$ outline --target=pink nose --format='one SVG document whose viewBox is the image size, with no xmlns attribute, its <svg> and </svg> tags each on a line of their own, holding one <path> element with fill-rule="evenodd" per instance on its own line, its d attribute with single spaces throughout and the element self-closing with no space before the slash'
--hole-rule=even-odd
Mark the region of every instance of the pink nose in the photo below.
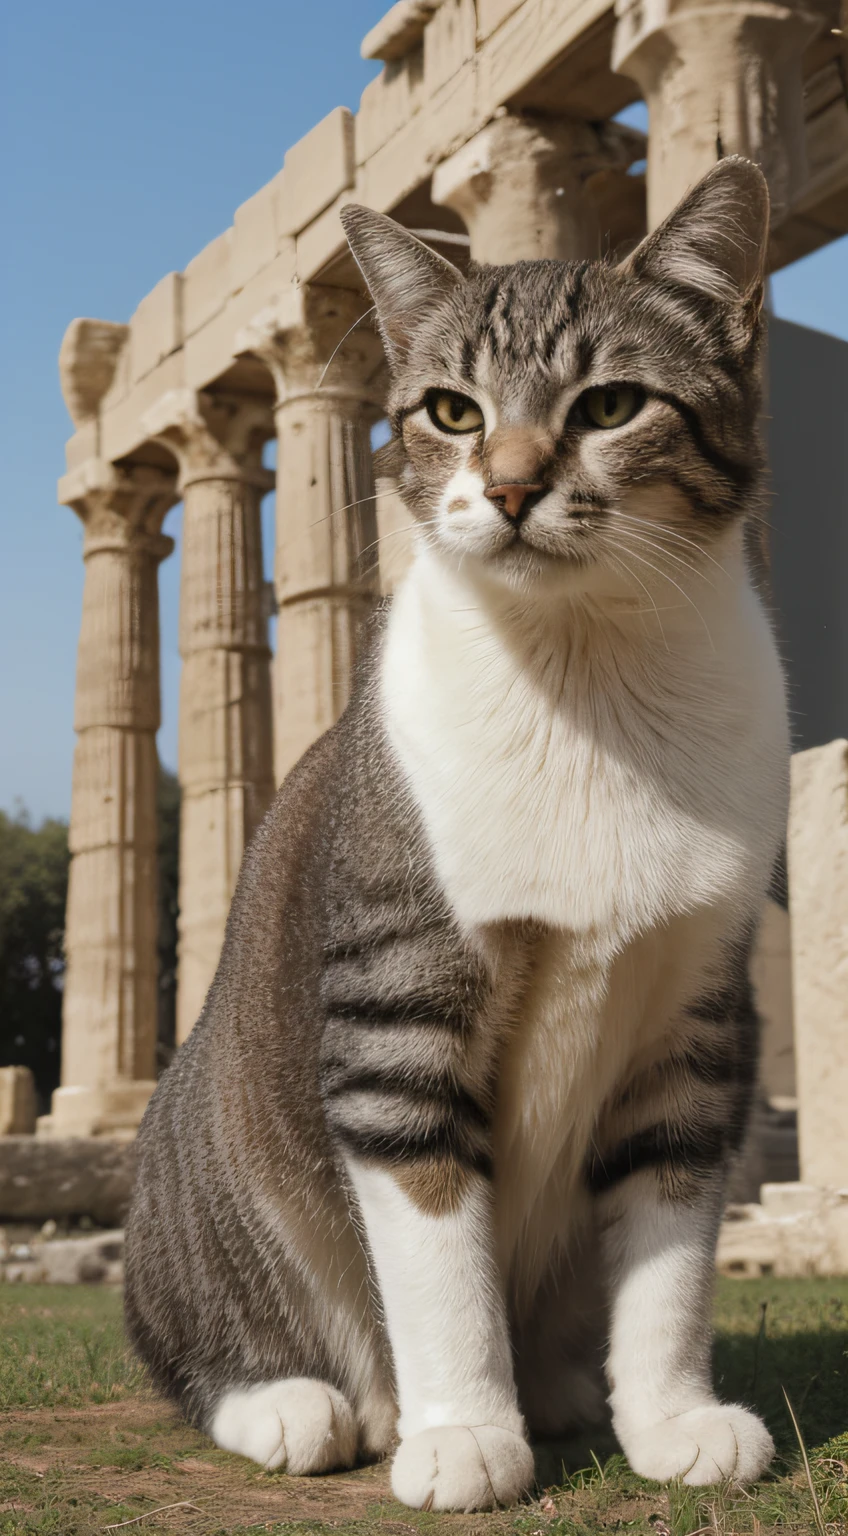
<svg viewBox="0 0 848 1536">
<path fill-rule="evenodd" d="M 539 483 L 511 483 L 488 487 L 484 493 L 486 498 L 501 504 L 501 508 L 510 518 L 517 519 L 521 512 L 525 501 L 529 494 L 544 492 L 545 486 Z"/>
</svg>

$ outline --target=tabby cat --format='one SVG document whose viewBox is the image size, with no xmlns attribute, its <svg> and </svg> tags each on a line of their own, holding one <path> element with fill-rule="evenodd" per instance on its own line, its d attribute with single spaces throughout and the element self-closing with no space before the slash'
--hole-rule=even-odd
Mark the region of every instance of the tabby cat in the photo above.
<svg viewBox="0 0 848 1536">
<path fill-rule="evenodd" d="M 769 199 L 754 165 L 724 158 L 624 263 L 539 261 L 458 271 L 387 217 L 353 206 L 342 213 L 349 242 L 374 299 L 391 372 L 389 457 L 418 532 L 412 569 L 376 622 L 349 708 L 291 772 L 245 857 L 219 968 L 198 1025 L 157 1088 L 138 1137 L 139 1172 L 128 1236 L 127 1315 L 131 1336 L 156 1381 L 219 1446 L 295 1474 L 324 1472 L 393 1450 L 392 1489 L 410 1507 L 465 1511 L 514 1502 L 533 1480 L 531 1437 L 559 1435 L 606 1412 L 636 1473 L 697 1484 L 757 1478 L 773 1454 L 767 1428 L 742 1406 L 720 1404 L 712 1390 L 710 1310 L 716 1236 L 728 1166 L 743 1137 L 757 1058 L 757 1024 L 746 971 L 752 937 L 786 821 L 788 747 L 783 678 L 769 624 L 742 548 L 761 484 L 759 345 Z"/>
</svg>

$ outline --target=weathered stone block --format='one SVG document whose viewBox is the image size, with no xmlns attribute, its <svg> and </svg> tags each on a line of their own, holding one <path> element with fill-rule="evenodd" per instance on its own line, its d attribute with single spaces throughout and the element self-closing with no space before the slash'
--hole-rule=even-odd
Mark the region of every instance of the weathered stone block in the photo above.
<svg viewBox="0 0 848 1536">
<path fill-rule="evenodd" d="M 801 1175 L 803 1182 L 820 1187 L 848 1185 L 848 885 L 848 742 L 842 739 L 792 756 L 788 856 Z"/>
<path fill-rule="evenodd" d="M 180 347 L 183 338 L 182 317 L 183 275 L 173 272 L 166 275 L 140 303 L 131 319 L 129 348 L 131 380 L 135 382 L 150 372 L 166 357 Z"/>
<path fill-rule="evenodd" d="M 237 208 L 234 219 L 230 274 L 232 291 L 237 292 L 254 276 L 273 261 L 277 253 L 279 233 L 278 222 L 282 220 L 285 203 L 285 173 L 281 171 L 255 194 Z"/>
<path fill-rule="evenodd" d="M 477 23 L 479 39 L 481 43 L 487 38 L 522 4 L 522 0 L 477 0 Z"/>
<path fill-rule="evenodd" d="M 474 0 L 445 0 L 428 23 L 423 37 L 424 59 L 424 89 L 427 96 L 436 91 L 474 56 L 476 41 L 476 17 Z"/>
<path fill-rule="evenodd" d="M 33 1075 L 29 1068 L 22 1066 L 0 1067 L 0 1136 L 34 1134 L 36 1114 L 36 1099 Z"/>
<path fill-rule="evenodd" d="M 280 211 L 286 227 L 280 233 L 295 234 L 302 229 L 342 192 L 353 186 L 355 179 L 354 120 L 349 109 L 340 107 L 335 109 L 286 153 L 284 164 L 286 183 L 285 204 Z"/>
<path fill-rule="evenodd" d="M 364 88 L 356 121 L 356 151 L 357 163 L 362 164 L 380 149 L 393 135 L 404 127 L 420 106 L 423 92 L 423 46 L 418 46 L 412 53 L 387 65 L 381 73 Z"/>
<path fill-rule="evenodd" d="M 231 269 L 231 260 L 234 241 L 234 230 L 230 227 L 213 240 L 189 262 L 183 275 L 183 337 L 190 336 L 225 307 L 235 285 Z"/>
<path fill-rule="evenodd" d="M 57 1220 L 87 1216 L 102 1226 L 120 1225 L 125 1217 L 131 1195 L 135 1161 L 134 1144 L 105 1138 L 47 1138 L 24 1136 L 10 1136 L 0 1139 L 0 1220 L 12 1222 L 42 1222 L 50 1218 Z"/>
</svg>

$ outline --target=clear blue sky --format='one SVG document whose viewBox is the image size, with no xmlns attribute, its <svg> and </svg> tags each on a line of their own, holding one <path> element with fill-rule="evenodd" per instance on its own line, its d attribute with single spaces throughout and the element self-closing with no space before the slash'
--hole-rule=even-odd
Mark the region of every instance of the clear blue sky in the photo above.
<svg viewBox="0 0 848 1536">
<path fill-rule="evenodd" d="M 359 40 L 389 6 L 390 0 L 240 0 L 147 0 L 143 7 L 107 0 L 29 0 L 25 5 L 5 5 L 0 23 L 0 90 L 2 177 L 0 444 L 0 808 L 22 798 L 35 818 L 69 813 L 75 654 L 82 591 L 81 534 L 73 512 L 56 504 L 55 482 L 64 469 L 64 443 L 72 429 L 60 393 L 55 359 L 67 323 L 79 314 L 124 321 L 163 273 L 178 269 L 231 222 L 234 208 L 278 171 L 286 148 L 338 103 L 354 108 L 375 67 L 359 59 Z M 844 241 L 777 277 L 772 287 L 777 314 L 848 338 L 848 243 Z M 178 555 L 161 567 L 163 700 L 160 754 L 171 767 L 176 761 Z M 165 527 L 179 539 L 179 510 L 174 509 Z"/>
</svg>

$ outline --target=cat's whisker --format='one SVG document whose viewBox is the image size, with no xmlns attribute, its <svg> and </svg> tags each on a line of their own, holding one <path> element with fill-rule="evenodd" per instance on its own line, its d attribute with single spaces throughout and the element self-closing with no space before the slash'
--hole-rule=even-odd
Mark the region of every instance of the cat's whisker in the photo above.
<svg viewBox="0 0 848 1536">
<path fill-rule="evenodd" d="M 727 578 L 731 580 L 731 573 L 705 549 L 694 540 L 687 538 L 668 524 L 651 522 L 650 526 L 652 531 L 674 538 L 692 547 L 707 559 Z M 646 525 L 646 520 L 637 518 L 630 514 L 626 514 L 615 508 L 609 508 L 611 515 L 622 521 L 637 525 L 643 529 Z"/>
<path fill-rule="evenodd" d="M 343 506 L 331 510 L 328 514 L 310 523 L 309 527 L 316 527 L 334 517 L 338 516 L 351 509 L 377 499 L 379 493 L 375 493 L 359 498 Z"/>
<path fill-rule="evenodd" d="M 628 549 L 629 555 L 643 563 L 676 588 L 695 611 L 704 628 L 713 651 L 716 649 L 709 627 L 703 615 L 697 605 L 688 593 L 668 574 L 634 550 Z"/>
<path fill-rule="evenodd" d="M 666 650 L 670 656 L 671 652 L 656 602 L 645 583 L 641 581 L 637 574 L 630 569 L 618 551 L 618 559 L 625 571 L 642 589 L 646 594 L 656 616 Z"/>
<path fill-rule="evenodd" d="M 376 312 L 376 304 L 367 309 L 348 329 L 333 351 L 321 374 L 316 387 L 316 391 L 320 391 L 329 370 L 336 356 L 351 333 L 367 318 Z"/>
<path fill-rule="evenodd" d="M 684 570 L 689 571 L 715 590 L 715 584 L 691 562 L 672 551 L 665 548 L 649 537 L 642 535 L 629 527 L 618 530 L 621 536 L 650 548 L 660 557 L 673 560 Z"/>
</svg>

